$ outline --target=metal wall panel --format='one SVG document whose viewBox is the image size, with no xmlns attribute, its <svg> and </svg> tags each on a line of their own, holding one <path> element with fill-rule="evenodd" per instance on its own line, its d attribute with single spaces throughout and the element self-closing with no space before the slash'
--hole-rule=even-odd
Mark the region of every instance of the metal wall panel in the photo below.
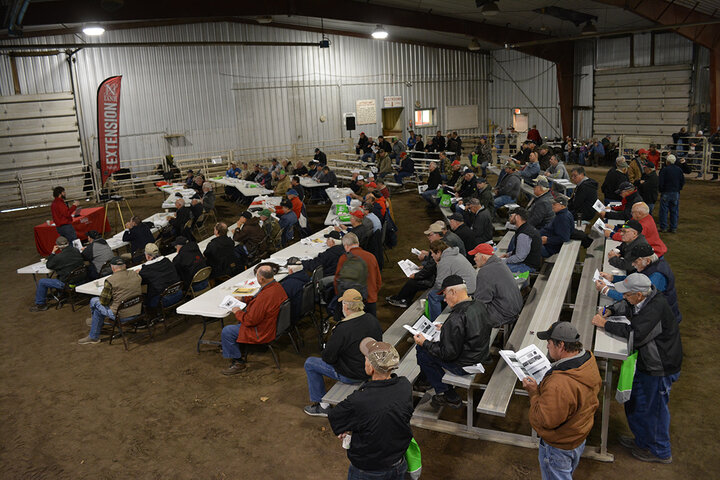
<svg viewBox="0 0 720 480">
<path fill-rule="evenodd" d="M 633 53 L 634 61 L 634 66 L 649 66 L 651 62 L 652 34 L 650 33 L 645 33 L 643 34 L 639 34 L 633 35 L 634 49 Z"/>
<path fill-rule="evenodd" d="M 595 54 L 595 40 L 583 40 L 575 43 L 574 52 L 574 101 L 573 122 L 573 137 L 580 139 L 588 139 L 592 134 L 592 119 L 594 74 Z"/>
<path fill-rule="evenodd" d="M 479 104 L 480 125 L 487 125 L 487 55 L 340 36 L 330 36 L 332 47 L 198 47 L 108 48 L 84 49 L 76 54 L 75 72 L 81 129 L 93 159 L 97 159 L 96 134 L 96 90 L 102 80 L 113 75 L 122 75 L 120 158 L 143 158 L 169 154 L 186 154 L 245 148 L 251 146 L 317 142 L 349 136 L 344 127 L 343 113 L 355 112 L 355 100 L 375 98 L 380 122 L 384 95 L 403 95 L 404 126 L 412 119 L 415 102 L 438 109 L 439 129 L 444 129 L 444 108 L 449 105 Z M 291 42 L 318 42 L 320 36 L 316 33 L 240 24 L 210 23 L 110 31 L 101 38 L 101 42 L 239 40 Z M 34 59 L 22 62 L 21 88 L 23 93 L 67 90 L 69 86 L 68 68 L 63 54 L 51 59 Z M 361 126 L 369 136 L 380 134 L 381 124 Z M 45 42 L 78 40 L 71 36 L 43 38 Z M 9 84 L 4 80 L 0 83 L 3 93 L 12 95 Z M 3 78 L 8 66 L 3 60 L 0 65 Z M 181 135 L 167 140 L 164 135 Z"/>
<path fill-rule="evenodd" d="M 665 65 L 688 64 L 692 63 L 693 53 L 693 42 L 683 36 L 673 33 L 655 34 L 655 65 Z"/>
<path fill-rule="evenodd" d="M 520 108 L 523 113 L 529 113 L 528 120 L 530 126 L 536 124 L 542 136 L 552 138 L 562 135 L 560 117 L 556 69 L 554 63 L 511 50 L 500 50 L 492 52 L 493 62 L 491 69 L 491 78 L 493 82 L 489 85 L 490 115 L 491 121 L 503 129 L 511 125 L 513 108 Z"/>
<path fill-rule="evenodd" d="M 616 38 L 599 38 L 597 41 L 597 53 L 596 68 L 600 69 L 624 67 L 630 66 L 630 46 L 631 36 Z"/>
</svg>

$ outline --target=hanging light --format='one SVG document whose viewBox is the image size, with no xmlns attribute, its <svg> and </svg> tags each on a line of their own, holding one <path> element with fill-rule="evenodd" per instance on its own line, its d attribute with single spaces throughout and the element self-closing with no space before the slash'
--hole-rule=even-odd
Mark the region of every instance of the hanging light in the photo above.
<svg viewBox="0 0 720 480">
<path fill-rule="evenodd" d="M 494 16 L 501 12 L 500 11 L 497 5 L 496 1 L 492 1 L 483 5 L 482 10 L 481 8 L 481 13 L 486 16 Z"/>
<path fill-rule="evenodd" d="M 375 29 L 372 33 L 371 36 L 375 39 L 385 39 L 388 37 L 388 33 L 384 28 L 379 25 L 377 25 Z"/>
<path fill-rule="evenodd" d="M 105 30 L 102 26 L 96 25 L 88 25 L 83 28 L 83 32 L 85 35 L 92 36 L 99 36 L 104 34 Z"/>
<path fill-rule="evenodd" d="M 467 48 L 471 51 L 478 51 L 482 48 L 481 47 L 477 40 L 473 38 L 469 43 Z"/>
<path fill-rule="evenodd" d="M 589 35 L 598 33 L 598 31 L 595 25 L 590 21 L 588 21 L 584 26 L 581 31 L 582 36 L 583 35 Z"/>
</svg>

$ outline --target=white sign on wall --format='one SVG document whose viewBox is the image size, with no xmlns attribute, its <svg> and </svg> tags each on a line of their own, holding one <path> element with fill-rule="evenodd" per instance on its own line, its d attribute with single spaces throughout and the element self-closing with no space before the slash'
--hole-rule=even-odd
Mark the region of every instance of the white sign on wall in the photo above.
<svg viewBox="0 0 720 480">
<path fill-rule="evenodd" d="M 377 122 L 376 103 L 374 99 L 370 99 L 366 100 L 356 100 L 357 121 L 357 125 L 376 124 Z"/>
<path fill-rule="evenodd" d="M 400 96 L 385 96 L 384 99 L 384 108 L 401 107 L 402 107 L 402 97 Z"/>
</svg>

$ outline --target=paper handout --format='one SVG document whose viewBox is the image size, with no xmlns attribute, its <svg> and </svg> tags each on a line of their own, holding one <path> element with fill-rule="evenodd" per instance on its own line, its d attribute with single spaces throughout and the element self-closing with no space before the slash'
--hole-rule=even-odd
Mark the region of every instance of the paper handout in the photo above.
<svg viewBox="0 0 720 480">
<path fill-rule="evenodd" d="M 605 229 L 611 232 L 614 230 L 606 228 L 605 224 L 601 218 L 598 218 L 595 223 L 594 223 L 592 228 L 601 235 L 605 236 L 604 235 Z"/>
<path fill-rule="evenodd" d="M 436 328 L 436 325 L 440 325 L 440 322 L 432 323 L 427 317 L 423 315 L 418 320 L 414 325 L 404 325 L 405 330 L 406 329 L 414 335 L 419 333 L 423 335 L 428 341 L 439 341 L 440 335 L 440 330 Z"/>
<path fill-rule="evenodd" d="M 610 281 L 600 275 L 600 273 L 598 269 L 596 269 L 594 274 L 593 277 L 593 281 L 596 282 L 599 280 L 603 281 L 604 284 L 612 288 L 614 284 Z"/>
<path fill-rule="evenodd" d="M 219 306 L 219 307 L 224 309 L 230 311 L 234 308 L 238 308 L 243 309 L 247 306 L 245 303 L 230 295 L 226 295 L 223 299 Z"/>
<path fill-rule="evenodd" d="M 410 260 L 406 259 L 405 260 L 401 260 L 397 262 L 404 274 L 408 277 L 420 271 L 422 269 Z"/>
<path fill-rule="evenodd" d="M 412 249 L 411 247 L 411 253 L 419 256 L 421 253 L 421 251 L 413 247 Z"/>
<path fill-rule="evenodd" d="M 596 200 L 596 201 L 593 205 L 593 209 L 597 211 L 598 212 L 604 211 L 608 211 L 611 209 L 610 208 L 605 206 L 600 200 Z"/>
<path fill-rule="evenodd" d="M 499 352 L 501 356 L 521 381 L 527 377 L 533 377 L 538 384 L 542 381 L 545 374 L 551 367 L 550 362 L 541 350 L 534 345 L 534 343 L 516 352 L 509 350 L 502 350 Z"/>
</svg>

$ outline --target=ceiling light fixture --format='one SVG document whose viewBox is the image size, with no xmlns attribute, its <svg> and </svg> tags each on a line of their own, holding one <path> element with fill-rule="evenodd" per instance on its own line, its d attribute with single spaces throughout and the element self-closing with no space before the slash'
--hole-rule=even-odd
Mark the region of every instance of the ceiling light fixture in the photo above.
<svg viewBox="0 0 720 480">
<path fill-rule="evenodd" d="M 468 45 L 467 49 L 468 48 L 471 51 L 478 51 L 482 48 L 476 39 L 472 39 Z"/>
<path fill-rule="evenodd" d="M 375 39 L 385 39 L 388 37 L 388 33 L 384 28 L 379 25 L 377 25 L 375 29 L 372 33 L 371 36 Z"/>
<path fill-rule="evenodd" d="M 588 21 L 584 26 L 581 31 L 582 36 L 583 35 L 589 35 L 598 33 L 598 31 L 596 27 L 592 22 L 593 21 Z"/>
<path fill-rule="evenodd" d="M 500 13 L 500 11 L 497 5 L 497 2 L 493 1 L 487 3 L 482 7 L 481 12 L 483 15 L 488 16 L 494 16 Z"/>
<path fill-rule="evenodd" d="M 105 30 L 104 28 L 98 25 L 88 25 L 83 28 L 83 33 L 89 36 L 99 36 L 104 34 Z"/>
<path fill-rule="evenodd" d="M 273 19 L 272 16 L 260 16 L 256 18 L 256 22 L 260 24 L 267 24 L 272 23 Z"/>
</svg>

